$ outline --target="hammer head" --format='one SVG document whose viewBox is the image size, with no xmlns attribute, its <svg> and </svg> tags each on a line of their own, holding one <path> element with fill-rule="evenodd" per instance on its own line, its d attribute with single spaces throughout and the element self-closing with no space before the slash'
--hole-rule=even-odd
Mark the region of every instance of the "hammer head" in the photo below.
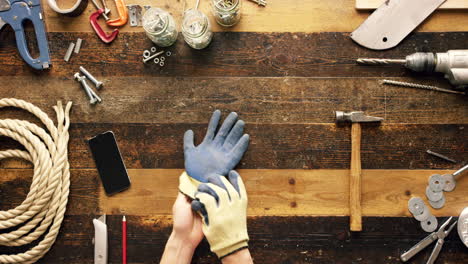
<svg viewBox="0 0 468 264">
<path fill-rule="evenodd" d="M 353 123 L 370 122 L 379 122 L 383 121 L 383 118 L 364 115 L 364 112 L 356 111 L 358 112 L 349 112 L 337 111 L 335 112 L 336 116 L 336 122 L 349 122 Z"/>
</svg>

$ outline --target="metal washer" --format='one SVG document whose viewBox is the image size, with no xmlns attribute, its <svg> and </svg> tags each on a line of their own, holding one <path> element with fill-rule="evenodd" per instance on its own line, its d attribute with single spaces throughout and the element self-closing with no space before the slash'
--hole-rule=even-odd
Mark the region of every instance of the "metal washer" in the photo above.
<svg viewBox="0 0 468 264">
<path fill-rule="evenodd" d="M 436 192 L 440 192 L 443 191 L 444 187 L 445 180 L 444 182 L 444 180 L 440 174 L 434 174 L 429 177 L 429 185 L 432 190 Z"/>
<path fill-rule="evenodd" d="M 456 180 L 455 180 L 453 175 L 451 174 L 445 174 L 441 176 L 444 180 L 444 191 L 449 192 L 453 191 L 455 189 L 456 185 Z"/>
<path fill-rule="evenodd" d="M 427 186 L 426 189 L 426 196 L 430 202 L 431 201 L 436 202 L 441 200 L 443 197 L 444 196 L 442 191 L 438 192 L 434 192 L 430 187 L 431 186 Z"/>
<path fill-rule="evenodd" d="M 434 232 L 436 229 L 438 225 L 438 222 L 436 217 L 432 215 L 425 221 L 422 221 L 421 224 L 422 229 L 427 232 Z"/>
<path fill-rule="evenodd" d="M 417 197 L 412 197 L 408 202 L 408 208 L 411 213 L 415 216 L 420 215 L 424 213 L 424 209 L 426 206 L 421 198 Z"/>
<path fill-rule="evenodd" d="M 421 215 L 414 216 L 415 219 L 421 222 L 424 221 L 428 220 L 431 215 L 432 217 L 432 215 L 428 207 L 426 205 L 424 211 Z"/>
<path fill-rule="evenodd" d="M 445 204 L 446 200 L 444 195 L 443 195 L 441 200 L 434 202 L 430 200 L 429 201 L 430 204 L 432 208 L 437 209 L 438 209 L 442 208 Z"/>
</svg>

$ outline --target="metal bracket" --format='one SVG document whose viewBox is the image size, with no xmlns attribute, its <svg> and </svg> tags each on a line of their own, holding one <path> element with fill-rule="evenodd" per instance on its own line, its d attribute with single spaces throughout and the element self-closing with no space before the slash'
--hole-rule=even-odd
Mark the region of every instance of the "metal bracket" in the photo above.
<svg viewBox="0 0 468 264">
<path fill-rule="evenodd" d="M 139 5 L 135 5 L 131 4 L 133 5 L 127 5 L 128 11 L 129 9 L 130 26 L 133 27 L 141 26 L 142 24 L 142 7 Z"/>
</svg>

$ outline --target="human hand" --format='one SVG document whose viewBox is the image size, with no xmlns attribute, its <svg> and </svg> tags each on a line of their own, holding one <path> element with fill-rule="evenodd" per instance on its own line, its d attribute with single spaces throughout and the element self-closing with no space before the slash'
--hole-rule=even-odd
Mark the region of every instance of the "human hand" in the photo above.
<svg viewBox="0 0 468 264">
<path fill-rule="evenodd" d="M 245 122 L 241 120 L 237 121 L 238 115 L 234 112 L 230 113 L 216 134 L 216 130 L 221 116 L 221 111 L 216 110 L 213 114 L 208 127 L 206 135 L 202 143 L 196 147 L 194 144 L 194 134 L 192 130 L 185 131 L 184 139 L 184 150 L 186 175 L 181 176 L 180 183 L 180 189 L 183 193 L 192 197 L 200 182 L 207 183 L 209 178 L 213 178 L 214 182 L 220 186 L 219 175 L 226 176 L 239 162 L 246 151 L 249 143 L 249 134 L 243 134 Z"/>
<path fill-rule="evenodd" d="M 229 181 L 223 176 L 218 177 L 225 188 L 221 188 L 219 185 L 211 183 L 212 178 L 209 179 L 210 183 L 206 183 L 202 184 L 198 187 L 198 191 L 195 195 L 196 200 L 192 201 L 192 208 L 203 216 L 203 231 L 210 245 L 212 251 L 220 258 L 222 258 L 247 247 L 249 238 L 247 232 L 246 216 L 247 206 L 247 195 L 243 181 L 236 171 L 229 172 Z"/>
</svg>

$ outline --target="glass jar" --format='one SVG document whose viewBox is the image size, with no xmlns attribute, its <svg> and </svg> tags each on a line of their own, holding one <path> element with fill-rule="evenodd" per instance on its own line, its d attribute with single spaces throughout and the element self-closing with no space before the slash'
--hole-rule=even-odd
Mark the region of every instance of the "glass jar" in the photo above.
<svg viewBox="0 0 468 264">
<path fill-rule="evenodd" d="M 212 40 L 213 34 L 211 30 L 211 26 L 209 20 L 207 16 L 201 12 L 195 9 L 188 9 L 184 14 L 182 26 L 182 33 L 187 44 L 191 47 L 195 49 L 202 49 L 208 46 Z"/>
<path fill-rule="evenodd" d="M 178 33 L 174 19 L 168 12 L 160 8 L 151 8 L 145 12 L 142 21 L 143 27 L 145 31 L 147 36 L 157 45 L 161 47 L 166 47 L 170 46 L 175 43 L 177 39 Z"/>
<path fill-rule="evenodd" d="M 212 0 L 212 6 L 213 14 L 218 24 L 222 26 L 229 27 L 234 25 L 238 23 L 241 17 L 241 0 Z"/>
</svg>

